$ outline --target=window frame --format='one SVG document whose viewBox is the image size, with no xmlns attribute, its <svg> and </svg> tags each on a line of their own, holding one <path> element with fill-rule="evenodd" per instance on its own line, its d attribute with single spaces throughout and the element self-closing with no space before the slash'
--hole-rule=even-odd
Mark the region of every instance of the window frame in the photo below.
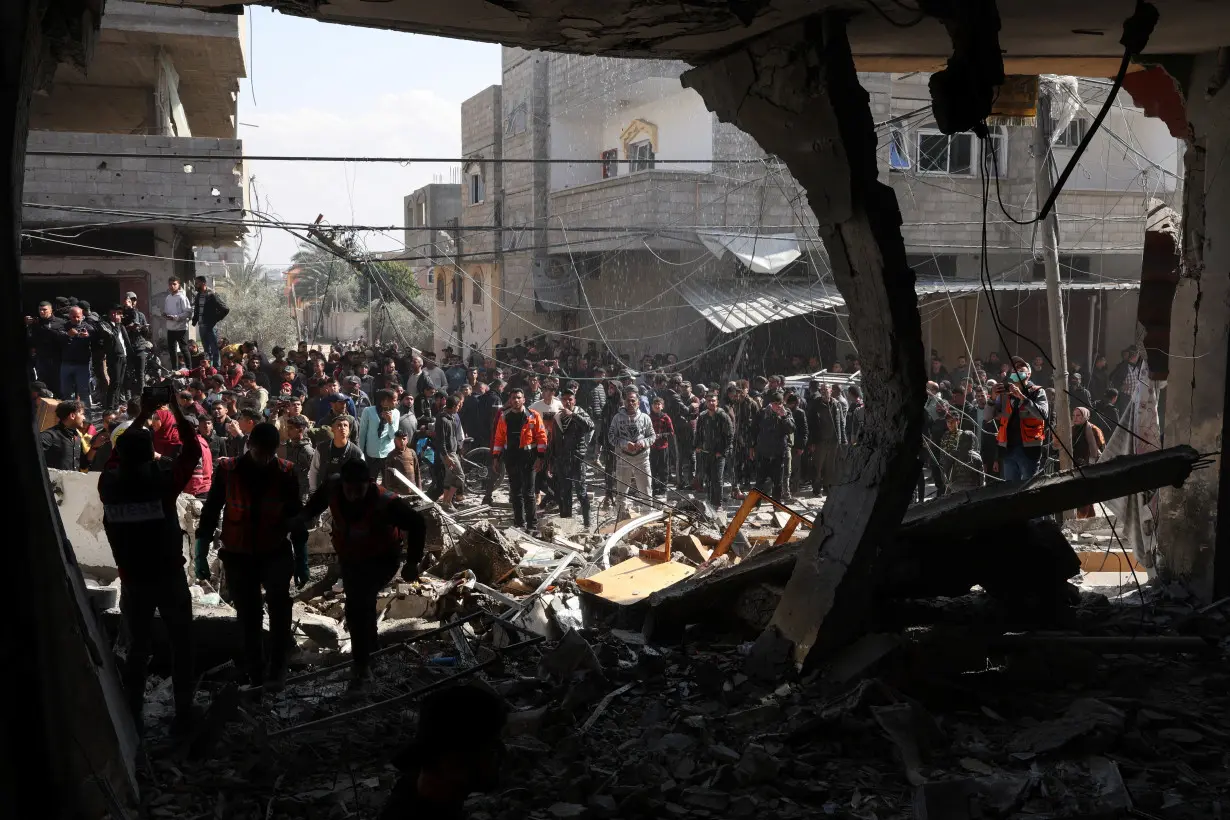
<svg viewBox="0 0 1230 820">
<path fill-rule="evenodd" d="M 441 273 L 435 277 L 436 293 L 436 303 L 447 303 L 448 295 L 447 274 Z"/>
<path fill-rule="evenodd" d="M 470 200 L 470 205 L 476 205 L 485 202 L 485 181 L 481 172 L 471 172 L 469 176 L 468 192 Z"/>
<path fill-rule="evenodd" d="M 1055 138 L 1054 147 L 1071 148 L 1076 149 L 1087 135 L 1091 123 L 1089 119 L 1077 114 Z M 1071 141 L 1075 137 L 1075 142 Z"/>
<path fill-rule="evenodd" d="M 922 127 L 917 130 L 913 143 L 916 149 L 917 173 L 956 176 L 973 176 L 975 171 L 975 154 L 973 142 L 974 136 L 967 132 L 950 135 L 946 135 L 934 127 Z M 946 149 L 944 153 L 945 165 L 944 169 L 932 168 L 925 168 L 923 161 L 928 154 L 924 152 L 921 143 L 923 137 L 937 137 L 946 139 Z M 953 142 L 958 139 L 969 140 L 969 164 L 964 170 L 952 171 L 952 164 Z"/>
<path fill-rule="evenodd" d="M 627 154 L 630 173 L 655 169 L 656 157 L 652 141 L 648 139 L 643 139 L 627 144 Z"/>
<path fill-rule="evenodd" d="M 914 168 L 908 140 L 905 130 L 893 127 L 890 131 L 889 154 L 889 165 L 890 171 L 905 171 Z"/>
<path fill-rule="evenodd" d="M 607 179 L 619 177 L 619 153 L 617 147 L 601 151 L 600 158 L 602 162 L 601 167 L 601 179 Z"/>
<path fill-rule="evenodd" d="M 468 274 L 472 283 L 472 293 L 471 304 L 475 306 L 482 306 L 484 298 L 483 291 L 482 272 Z"/>
</svg>

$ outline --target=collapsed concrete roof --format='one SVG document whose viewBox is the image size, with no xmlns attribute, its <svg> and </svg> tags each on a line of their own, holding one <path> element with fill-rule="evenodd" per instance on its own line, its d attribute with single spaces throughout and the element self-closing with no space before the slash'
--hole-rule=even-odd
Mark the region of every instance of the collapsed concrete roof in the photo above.
<svg viewBox="0 0 1230 820">
<path fill-rule="evenodd" d="M 846 9 L 851 15 L 848 34 L 859 71 L 927 71 L 941 67 L 951 51 L 950 39 L 939 19 L 906 10 L 921 4 L 875 0 L 743 0 L 739 2 L 641 0 L 457 0 L 447 3 L 425 3 L 418 0 L 386 0 L 377 4 L 364 0 L 266 0 L 260 3 L 287 14 L 331 22 L 501 43 L 510 46 L 631 57 L 677 58 L 691 61 L 820 12 Z M 1133 10 L 1134 0 L 999 0 L 1001 46 L 1008 73 L 1055 73 L 1088 76 L 1113 76 L 1121 57 L 1120 25 Z M 1230 39 L 1230 4 L 1195 0 L 1169 0 L 1160 6 L 1161 19 L 1149 43 L 1147 55 L 1193 54 L 1217 49 Z M 233 12 L 235 0 L 150 0 L 160 4 Z M 948 9 L 953 3 L 923 0 L 928 10 Z"/>
</svg>

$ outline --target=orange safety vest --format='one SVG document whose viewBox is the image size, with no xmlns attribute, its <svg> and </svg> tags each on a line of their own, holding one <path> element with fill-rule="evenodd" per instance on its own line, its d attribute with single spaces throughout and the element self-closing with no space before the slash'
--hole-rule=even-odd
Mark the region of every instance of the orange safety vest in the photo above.
<svg viewBox="0 0 1230 820">
<path fill-rule="evenodd" d="M 390 504 L 401 497 L 380 487 L 375 487 L 375 493 L 370 493 L 362 500 L 363 510 L 357 520 L 349 520 L 342 515 L 342 488 L 338 486 L 332 490 L 329 503 L 332 519 L 331 541 L 335 552 L 340 558 L 350 559 L 374 557 L 398 553 L 403 535 L 400 529 L 389 521 L 385 513 Z"/>
<path fill-rule="evenodd" d="M 524 411 L 526 415 L 525 421 L 521 428 L 519 441 L 514 449 L 536 449 L 540 454 L 545 453 L 547 445 L 547 432 L 541 416 L 538 412 L 527 407 Z M 495 431 L 492 449 L 493 454 L 498 454 L 508 447 L 507 436 L 507 428 L 505 417 L 510 411 L 505 411 L 499 415 Z"/>
<path fill-rule="evenodd" d="M 223 475 L 226 483 L 226 496 L 221 531 L 222 547 L 228 551 L 245 553 L 270 552 L 287 546 L 288 529 L 284 495 L 287 482 L 282 478 L 288 476 L 297 498 L 298 486 L 290 461 L 276 458 L 278 480 L 265 481 L 251 487 L 239 480 L 237 468 L 238 459 L 227 459 L 220 462 L 217 473 Z M 253 510 L 259 510 L 259 520 L 252 520 Z"/>
<path fill-rule="evenodd" d="M 1045 418 L 1037 414 L 1035 407 L 1030 403 L 1022 402 L 1017 411 L 1020 422 L 1022 444 L 1026 447 L 1041 447 L 1045 441 L 1046 425 Z M 1010 396 L 1006 392 L 1001 398 L 1001 407 L 997 420 L 997 440 L 1000 446 L 1007 446 L 1007 435 L 1009 420 L 1012 413 L 1012 408 Z"/>
</svg>

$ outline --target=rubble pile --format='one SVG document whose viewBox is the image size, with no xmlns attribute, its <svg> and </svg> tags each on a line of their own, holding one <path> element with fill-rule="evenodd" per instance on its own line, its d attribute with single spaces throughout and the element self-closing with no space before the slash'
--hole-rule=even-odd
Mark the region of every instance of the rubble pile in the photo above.
<svg viewBox="0 0 1230 820">
<path fill-rule="evenodd" d="M 456 678 L 494 689 L 511 706 L 502 790 L 473 797 L 466 808 L 478 820 L 690 817 L 1035 818 L 1221 817 L 1230 788 L 1230 606 L 1195 609 L 1171 593 L 1134 608 L 1088 594 L 1074 613 L 1081 633 L 1006 635 L 993 624 L 938 624 L 893 635 L 871 635 L 801 678 L 791 667 L 767 680 L 754 660 L 752 630 L 729 634 L 693 626 L 680 642 L 661 646 L 622 628 L 567 629 L 557 641 L 522 644 L 525 634 L 482 613 L 499 609 L 499 600 L 464 581 L 444 590 L 427 580 L 423 596 L 450 601 L 460 626 L 383 650 L 376 663 L 377 689 L 360 702 L 347 699 L 344 668 L 303 673 L 281 694 L 238 707 L 207 748 L 154 737 L 142 788 L 150 817 L 339 818 L 373 817 L 398 774 L 388 762 L 413 732 L 417 688 Z M 230 686 L 224 668 L 206 675 L 202 700 L 217 704 Z M 421 592 L 397 590 L 384 606 L 401 599 Z M 335 636 L 314 634 L 311 641 L 329 644 Z M 165 684 L 150 697 L 170 698 Z"/>
</svg>

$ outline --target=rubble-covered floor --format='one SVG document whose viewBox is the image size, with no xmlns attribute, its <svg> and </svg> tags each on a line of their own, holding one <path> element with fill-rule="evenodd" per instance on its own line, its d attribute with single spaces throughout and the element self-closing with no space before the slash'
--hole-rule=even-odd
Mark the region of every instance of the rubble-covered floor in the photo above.
<svg viewBox="0 0 1230 820">
<path fill-rule="evenodd" d="M 840 684 L 821 672 L 766 682 L 750 679 L 743 669 L 750 634 L 724 634 L 693 628 L 677 646 L 646 646 L 639 633 L 614 629 L 587 631 L 508 653 L 472 680 L 505 695 L 512 709 L 503 789 L 473 798 L 468 808 L 474 818 L 669 817 L 1095 817 L 1222 818 L 1230 798 L 1230 670 L 1226 665 L 1227 612 L 1221 607 L 1202 613 L 1156 589 L 1146 606 L 1113 605 L 1088 594 L 1074 621 L 1084 635 L 1208 635 L 1209 647 L 1203 654 L 1137 653 L 1119 646 L 1112 655 L 1084 648 L 979 652 L 966 624 L 913 630 L 906 646 Z M 344 696 L 344 672 L 294 685 L 258 704 L 243 704 L 200 759 L 192 759 L 193 742 L 169 738 L 154 706 L 141 776 L 148 816 L 184 818 L 373 817 L 393 782 L 390 758 L 414 730 L 414 702 L 358 715 L 323 729 L 269 737 L 270 732 L 384 699 L 417 683 L 456 672 L 457 644 L 446 635 L 383 656 L 378 666 L 381 688 L 357 700 Z M 953 813 L 943 782 L 949 790 L 980 790 L 985 813 Z M 480 625 L 470 641 L 481 656 L 509 636 Z M 979 595 L 945 607 L 978 613 Z M 206 704 L 225 684 L 207 679 L 201 699 Z M 921 794 L 931 813 L 914 805 Z"/>
</svg>

